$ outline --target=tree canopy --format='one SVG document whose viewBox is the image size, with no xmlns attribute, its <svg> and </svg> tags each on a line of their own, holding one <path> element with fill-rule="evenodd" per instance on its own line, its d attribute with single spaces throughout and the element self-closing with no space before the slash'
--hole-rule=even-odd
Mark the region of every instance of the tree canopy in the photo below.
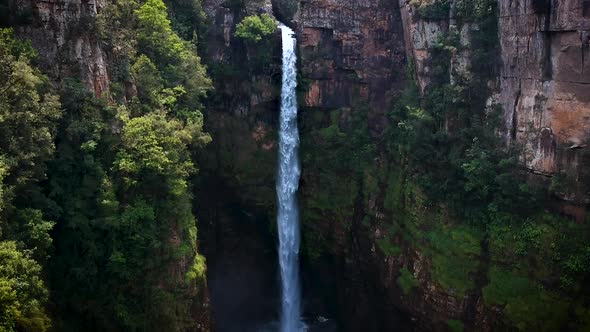
<svg viewBox="0 0 590 332">
<path fill-rule="evenodd" d="M 236 31 L 235 35 L 240 38 L 246 41 L 253 42 L 258 42 L 267 36 L 275 32 L 277 28 L 277 22 L 273 17 L 266 13 L 263 14 L 248 16 L 243 19 L 236 27 Z"/>
</svg>

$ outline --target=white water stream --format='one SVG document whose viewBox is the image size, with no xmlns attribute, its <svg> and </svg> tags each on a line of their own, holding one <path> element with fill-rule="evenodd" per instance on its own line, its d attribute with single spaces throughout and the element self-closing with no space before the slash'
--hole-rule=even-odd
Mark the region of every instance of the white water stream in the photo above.
<svg viewBox="0 0 590 332">
<path fill-rule="evenodd" d="M 299 256 L 300 238 L 299 215 L 297 196 L 300 173 L 300 164 L 298 155 L 299 135 L 297 124 L 297 110 L 296 89 L 297 85 L 296 68 L 296 56 L 295 51 L 296 41 L 293 31 L 287 26 L 280 24 L 282 35 L 282 82 L 280 118 L 278 176 L 276 188 L 278 199 L 279 260 L 280 266 L 282 291 L 281 332 L 297 332 L 302 330 L 303 326 L 301 319 L 301 294 L 299 278 Z"/>
</svg>

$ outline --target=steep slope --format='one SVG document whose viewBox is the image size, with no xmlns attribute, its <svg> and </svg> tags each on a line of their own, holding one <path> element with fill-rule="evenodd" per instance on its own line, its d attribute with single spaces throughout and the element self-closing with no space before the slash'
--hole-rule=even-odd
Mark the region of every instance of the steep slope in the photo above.
<svg viewBox="0 0 590 332">
<path fill-rule="evenodd" d="M 588 76 L 583 65 L 587 49 L 587 23 L 585 1 L 551 1 L 441 1 L 357 2 L 317 0 L 301 2 L 277 0 L 272 3 L 276 15 L 299 31 L 300 85 L 303 172 L 301 201 L 302 207 L 304 265 L 314 286 L 325 290 L 336 304 L 336 313 L 345 330 L 381 331 L 397 325 L 432 330 L 553 329 L 557 327 L 582 328 L 587 308 L 582 299 L 588 291 L 583 282 L 587 276 L 588 249 L 585 243 L 588 178 L 586 173 L 589 105 L 583 88 Z M 211 114 L 209 124 L 229 149 L 212 147 L 218 157 L 213 174 L 223 173 L 223 182 L 239 194 L 242 209 L 273 223 L 273 166 L 276 119 L 276 92 L 261 75 L 252 79 L 218 79 L 243 88 L 231 92 L 232 100 L 242 95 L 243 103 L 224 103 L 220 115 Z M 212 2 L 205 6 L 216 27 L 211 64 L 237 57 L 231 31 L 243 16 L 271 10 L 267 2 L 246 2 L 237 8 Z M 230 122 L 236 137 L 222 130 Z M 262 109 L 258 100 L 275 100 Z M 399 311 L 415 322 L 400 321 Z M 431 128 L 431 118 L 440 122 L 439 128 Z M 274 90 L 266 99 L 257 96 Z"/>
<path fill-rule="evenodd" d="M 173 88 L 185 78 L 159 83 L 158 75 L 176 61 L 156 59 L 158 47 L 141 45 L 149 60 L 136 58 L 137 44 L 143 42 L 125 26 L 134 20 L 136 7 L 121 12 L 131 15 L 97 27 L 96 18 L 112 8 L 114 1 L 14 1 L 0 3 L 15 14 L 7 19 L 22 39 L 30 39 L 39 53 L 36 65 L 58 85 L 68 116 L 60 129 L 56 159 L 46 188 L 59 208 L 48 207 L 46 213 L 58 222 L 54 234 L 58 258 L 76 251 L 77 261 L 57 260 L 57 269 L 76 273 L 53 276 L 54 285 L 100 286 L 105 295 L 116 286 L 123 295 L 139 282 L 101 283 L 91 268 L 125 274 L 120 254 L 127 246 L 94 246 L 92 241 L 125 239 L 142 249 L 145 243 L 116 227 L 107 232 L 101 226 L 114 221 L 104 215 L 117 208 L 122 221 L 150 219 L 151 211 L 167 221 L 153 234 L 173 248 L 163 270 L 142 280 L 160 290 L 180 289 L 180 307 L 165 315 L 178 318 L 179 329 L 207 330 L 211 328 L 203 262 L 196 250 L 187 171 L 173 168 L 180 178 L 143 168 L 140 176 L 118 166 L 137 150 L 132 143 L 141 140 L 143 129 L 161 125 L 170 130 L 154 138 L 158 141 L 185 130 L 178 122 L 141 116 L 152 108 L 167 109 L 183 124 L 184 107 L 203 109 L 205 128 L 216 142 L 196 154 L 201 173 L 193 177 L 194 213 L 200 217 L 200 248 L 212 268 L 213 305 L 228 306 L 212 315 L 223 321 L 242 309 L 228 304 L 227 287 L 238 282 L 237 302 L 247 306 L 253 295 L 262 294 L 260 301 L 244 315 L 255 324 L 273 318 L 277 288 L 264 286 L 275 282 L 275 182 L 280 73 L 279 34 L 269 33 L 259 40 L 235 37 L 236 26 L 245 18 L 273 13 L 298 31 L 299 50 L 302 157 L 301 202 L 303 233 L 303 275 L 307 313 L 324 312 L 336 317 L 344 331 L 385 331 L 395 327 L 412 330 L 578 330 L 590 327 L 587 282 L 590 272 L 588 209 L 590 202 L 590 89 L 590 3 L 585 0 L 398 0 L 227 1 L 205 0 L 202 4 L 207 23 L 180 15 L 186 2 L 169 1 L 173 27 L 188 41 L 198 30 L 199 46 L 216 90 L 200 105 L 209 84 L 198 61 L 182 68 L 198 68 L 199 92 L 187 100 Z M 66 301 L 57 304 L 83 320 L 107 322 L 112 312 L 100 310 L 121 305 L 118 322 L 106 327 L 124 329 L 128 302 Z M 153 198 L 151 188 L 110 185 L 147 176 L 183 184 L 164 197 Z M 160 209 L 155 212 L 130 203 L 128 190 Z M 149 122 L 134 121 L 135 132 L 126 131 L 125 113 Z M 188 155 L 187 143 L 162 147 Z M 183 283 L 188 271 L 199 274 L 197 282 Z M 220 320 L 218 327 L 229 331 L 236 326 Z M 198 130 L 200 148 L 209 138 Z M 243 272 L 244 282 L 226 277 Z M 138 98 L 149 109 L 133 108 Z M 179 207 L 182 216 L 165 214 Z M 182 158 L 171 164 L 184 165 Z M 135 1 L 118 1 L 119 6 Z"/>
<path fill-rule="evenodd" d="M 433 99 L 432 91 L 445 84 L 480 94 L 475 98 L 456 100 L 444 107 L 464 107 L 483 110 L 488 104 L 501 109 L 503 141 L 520 147 L 519 162 L 530 170 L 529 185 L 550 190 L 544 204 L 553 205 L 552 211 L 584 223 L 587 208 L 589 183 L 587 175 L 588 108 L 585 85 L 590 77 L 583 65 L 588 31 L 583 2 L 532 2 L 504 1 L 496 2 L 402 1 L 398 5 L 367 1 L 360 2 L 303 1 L 293 16 L 302 37 L 300 46 L 303 83 L 307 88 L 301 99 L 308 108 L 303 119 L 303 204 L 306 246 L 310 260 L 336 255 L 335 273 L 341 276 L 338 290 L 341 315 L 347 329 L 383 330 L 394 324 L 389 313 L 402 309 L 428 330 L 460 328 L 486 330 L 515 326 L 521 329 L 549 329 L 570 324 L 570 328 L 584 326 L 584 306 L 577 298 L 588 291 L 581 285 L 588 271 L 571 267 L 571 260 L 588 259 L 582 234 L 570 244 L 560 234 L 587 233 L 587 226 L 566 225 L 550 216 L 528 212 L 509 223 L 477 221 L 480 225 L 465 221 L 444 202 L 433 202 L 405 157 L 397 158 L 387 146 L 388 139 L 386 116 L 394 103 L 404 103 L 403 87 L 415 79 L 428 111 Z M 449 113 L 442 122 L 448 135 L 470 128 L 470 122 Z M 497 23 L 474 19 L 491 5 L 488 15 Z M 511 247 L 505 244 L 510 235 L 515 241 Z"/>
<path fill-rule="evenodd" d="M 43 217 L 55 221 L 55 228 L 48 227 L 54 244 L 43 270 L 51 290 L 50 304 L 54 330 L 158 330 L 162 326 L 178 331 L 207 331 L 211 329 L 204 259 L 198 252 L 196 221 L 193 215 L 189 178 L 197 169 L 193 158 L 211 139 L 202 129 L 201 101 L 212 85 L 197 54 L 196 41 L 184 40 L 174 31 L 164 1 L 26 1 L 14 0 L 0 3 L 9 13 L 1 24 L 13 27 L 18 37 L 31 43 L 38 55 L 32 62 L 51 80 L 46 82 L 59 92 L 63 115 L 55 134 L 56 150 L 40 183 Z"/>
</svg>

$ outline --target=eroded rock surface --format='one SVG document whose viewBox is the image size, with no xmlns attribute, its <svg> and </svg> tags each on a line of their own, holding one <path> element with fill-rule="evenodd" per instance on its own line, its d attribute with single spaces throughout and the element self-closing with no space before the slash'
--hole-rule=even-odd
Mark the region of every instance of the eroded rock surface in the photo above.
<svg viewBox="0 0 590 332">
<path fill-rule="evenodd" d="M 571 202 L 572 206 L 564 208 L 564 212 L 575 210 L 572 214 L 580 221 L 584 219 L 583 207 L 590 202 L 590 189 L 585 185 L 589 183 L 590 145 L 590 72 L 588 64 L 590 57 L 590 15 L 587 1 L 570 0 L 562 1 L 500 1 L 500 15 L 499 20 L 502 63 L 500 82 L 500 100 L 505 112 L 506 140 L 515 140 L 526 147 L 521 160 L 532 173 L 556 179 L 561 177 L 568 187 L 558 193 L 563 200 Z"/>
<path fill-rule="evenodd" d="M 302 74 L 308 87 L 304 100 L 304 107 L 326 109 L 371 106 L 371 115 L 374 119 L 372 129 L 379 131 L 383 129 L 385 119 L 383 117 L 393 98 L 400 90 L 405 77 L 405 55 L 401 16 L 397 3 L 372 0 L 354 1 L 337 1 L 313 0 L 300 3 L 298 22 Z"/>
<path fill-rule="evenodd" d="M 98 97 L 108 90 L 109 80 L 106 56 L 93 29 L 94 19 L 102 7 L 106 4 L 105 0 L 45 0 L 41 1 L 23 0 L 17 0 L 14 5 L 19 11 L 28 13 L 31 24 L 21 25 L 16 31 L 23 37 L 31 39 L 33 45 L 41 55 L 38 59 L 41 69 L 55 79 L 67 77 L 79 77 Z"/>
</svg>

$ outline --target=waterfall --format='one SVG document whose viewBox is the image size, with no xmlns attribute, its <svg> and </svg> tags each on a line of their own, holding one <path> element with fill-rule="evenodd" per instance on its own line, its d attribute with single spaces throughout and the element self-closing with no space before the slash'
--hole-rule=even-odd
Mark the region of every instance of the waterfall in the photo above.
<svg viewBox="0 0 590 332">
<path fill-rule="evenodd" d="M 280 117 L 278 177 L 276 186 L 278 199 L 278 214 L 277 218 L 279 238 L 279 259 L 281 276 L 282 294 L 281 332 L 295 332 L 300 330 L 301 321 L 300 316 L 301 298 L 299 280 L 299 254 L 300 238 L 298 205 L 296 196 L 299 184 L 300 166 L 298 157 L 299 135 L 297 124 L 297 111 L 296 88 L 297 84 L 296 71 L 296 58 L 295 49 L 296 41 L 293 31 L 287 26 L 280 24 L 282 35 L 282 81 Z"/>
</svg>

